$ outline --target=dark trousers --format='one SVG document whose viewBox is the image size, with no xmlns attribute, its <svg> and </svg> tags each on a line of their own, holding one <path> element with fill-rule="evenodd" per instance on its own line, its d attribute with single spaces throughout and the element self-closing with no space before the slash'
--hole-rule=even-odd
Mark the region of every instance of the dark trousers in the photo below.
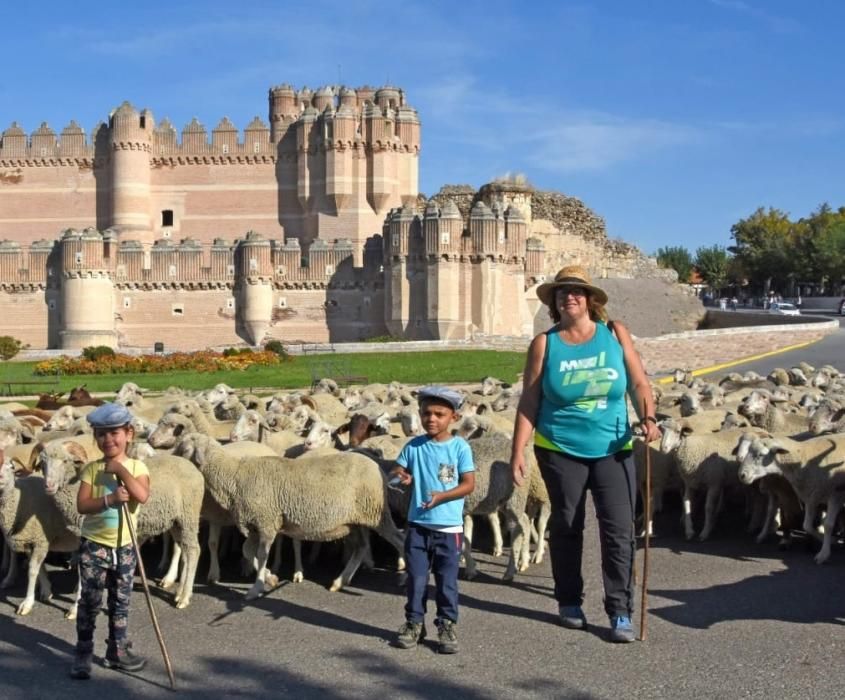
<svg viewBox="0 0 845 700">
<path fill-rule="evenodd" d="M 132 545 L 116 548 L 110 548 L 83 538 L 80 545 L 79 558 L 79 573 L 81 580 L 81 590 L 76 623 L 78 646 L 88 652 L 92 647 L 96 621 L 102 602 L 103 592 L 107 590 L 107 606 L 109 621 L 109 639 L 116 645 L 124 643 L 127 636 L 129 606 L 136 565 L 136 554 Z"/>
<path fill-rule="evenodd" d="M 586 495 L 588 488 L 592 493 L 599 525 L 605 609 L 609 616 L 631 616 L 633 612 L 633 562 L 635 551 L 634 535 L 635 469 L 631 451 L 626 451 L 598 459 L 586 459 L 536 447 L 535 452 L 551 501 L 549 548 L 555 585 L 555 597 L 561 606 L 582 605 L 584 584 L 581 574 Z"/>
<path fill-rule="evenodd" d="M 440 532 L 412 523 L 408 523 L 405 541 L 405 552 L 407 575 L 407 602 L 405 608 L 407 621 L 416 623 L 423 622 L 427 607 L 429 571 L 434 572 L 436 591 L 437 620 L 449 620 L 456 623 L 458 619 L 458 584 L 459 560 L 462 547 L 462 533 L 450 533 Z"/>
</svg>

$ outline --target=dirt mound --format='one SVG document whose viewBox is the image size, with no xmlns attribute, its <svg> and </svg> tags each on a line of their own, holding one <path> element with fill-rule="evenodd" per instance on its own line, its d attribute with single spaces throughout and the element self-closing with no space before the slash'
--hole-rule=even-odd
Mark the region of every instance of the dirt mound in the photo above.
<svg viewBox="0 0 845 700">
<path fill-rule="evenodd" d="M 595 282 L 608 292 L 609 300 L 607 307 L 610 318 L 622 321 L 636 337 L 653 337 L 666 334 L 694 330 L 705 312 L 701 301 L 678 285 L 669 283 L 656 279 L 639 279 L 607 278 Z"/>
</svg>

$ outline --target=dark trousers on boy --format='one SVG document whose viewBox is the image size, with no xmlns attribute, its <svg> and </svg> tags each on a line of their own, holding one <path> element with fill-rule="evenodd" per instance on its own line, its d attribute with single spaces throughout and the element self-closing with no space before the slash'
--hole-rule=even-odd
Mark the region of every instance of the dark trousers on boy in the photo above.
<svg viewBox="0 0 845 700">
<path fill-rule="evenodd" d="M 447 620 L 457 624 L 458 616 L 458 583 L 459 561 L 462 548 L 462 533 L 436 531 L 414 523 L 409 523 L 406 531 L 405 552 L 407 575 L 407 602 L 405 607 L 406 621 L 414 623 L 423 623 L 427 605 L 429 572 L 434 573 L 436 592 L 437 621 Z"/>
</svg>

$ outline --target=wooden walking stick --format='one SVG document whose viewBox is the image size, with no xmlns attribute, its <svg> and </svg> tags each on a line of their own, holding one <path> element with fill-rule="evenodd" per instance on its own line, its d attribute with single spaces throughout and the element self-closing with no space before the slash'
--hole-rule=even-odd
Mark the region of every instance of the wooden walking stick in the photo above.
<svg viewBox="0 0 845 700">
<path fill-rule="evenodd" d="M 171 689 L 175 690 L 175 679 L 170 659 L 154 608 L 136 534 L 134 524 L 130 516 L 127 503 L 122 504 L 123 517 L 128 526 L 130 536 L 136 555 L 138 570 L 140 575 L 145 596 L 154 630 L 161 650 L 164 662 L 169 679 Z"/>
<path fill-rule="evenodd" d="M 640 641 L 647 641 L 647 615 L 648 593 L 649 557 L 651 518 L 651 460 L 648 440 L 646 437 L 644 441 L 645 455 L 645 479 L 646 483 L 644 509 L 645 533 L 644 537 L 643 576 L 641 594 Z M 647 415 L 646 401 L 643 401 L 643 416 Z"/>
</svg>

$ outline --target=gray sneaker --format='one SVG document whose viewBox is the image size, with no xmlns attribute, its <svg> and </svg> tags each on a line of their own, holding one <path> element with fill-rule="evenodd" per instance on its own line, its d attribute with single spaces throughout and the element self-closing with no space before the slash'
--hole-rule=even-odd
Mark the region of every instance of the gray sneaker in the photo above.
<svg viewBox="0 0 845 700">
<path fill-rule="evenodd" d="M 559 607 L 559 617 L 561 625 L 569 629 L 582 630 L 587 630 L 587 620 L 581 606 L 562 606 Z"/>
<path fill-rule="evenodd" d="M 407 621 L 400 627 L 396 640 L 396 646 L 403 649 L 415 648 L 417 644 L 425 638 L 426 634 L 424 623 L 416 623 Z"/>
<path fill-rule="evenodd" d="M 437 621 L 438 637 L 438 652 L 442 654 L 453 654 L 458 652 L 458 642 L 456 632 L 456 625 L 452 620 L 445 619 Z"/>
<path fill-rule="evenodd" d="M 116 644 L 107 638 L 107 650 L 104 660 L 104 666 L 107 668 L 129 672 L 136 672 L 141 670 L 145 667 L 146 659 L 136 654 L 132 650 L 132 643 L 128 641 Z"/>
<path fill-rule="evenodd" d="M 620 643 L 629 643 L 635 641 L 635 636 L 631 618 L 627 616 L 613 616 L 610 618 L 611 628 L 610 638 L 612 642 Z"/>
</svg>

